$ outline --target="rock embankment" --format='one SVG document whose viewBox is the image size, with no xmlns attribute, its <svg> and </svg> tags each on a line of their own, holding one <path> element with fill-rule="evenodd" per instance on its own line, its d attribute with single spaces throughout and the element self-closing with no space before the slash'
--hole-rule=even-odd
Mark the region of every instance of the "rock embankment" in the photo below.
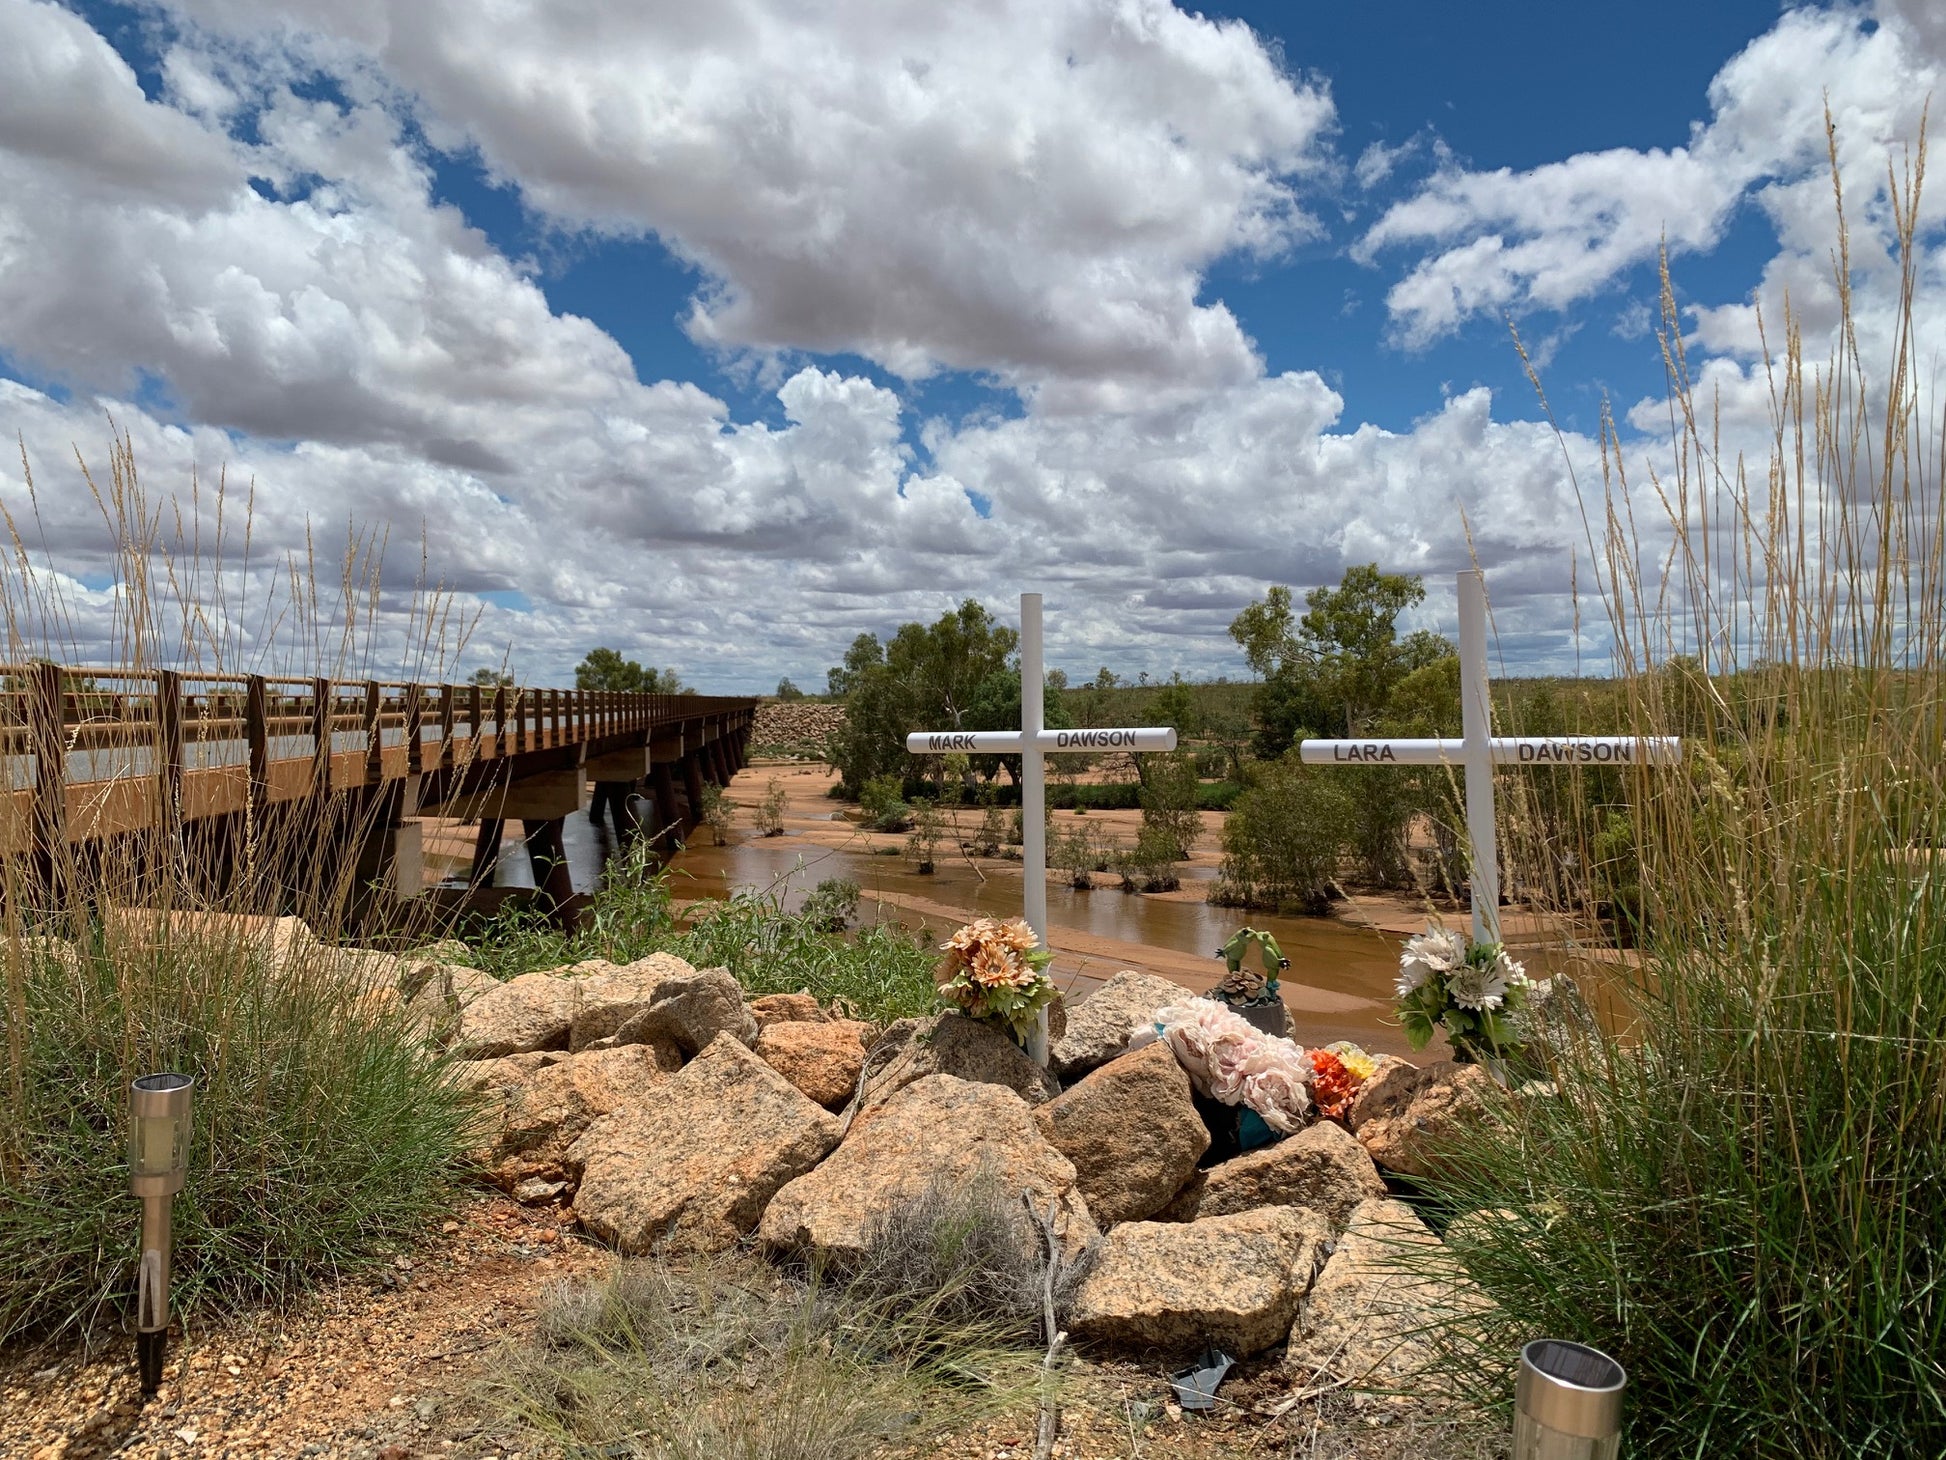
<svg viewBox="0 0 1946 1460">
<path fill-rule="evenodd" d="M 759 705 L 751 731 L 752 753 L 769 757 L 790 756 L 816 760 L 824 758 L 828 738 L 842 728 L 847 721 L 843 705 L 794 700 L 764 702 Z"/>
<path fill-rule="evenodd" d="M 747 999 L 726 969 L 698 969 L 665 952 L 623 966 L 597 960 L 496 982 L 466 965 L 464 949 L 452 945 L 394 961 L 404 1013 L 485 1107 L 475 1160 L 483 1178 L 530 1204 L 557 1204 L 590 1235 L 628 1254 L 710 1254 L 753 1241 L 770 1254 L 842 1263 L 858 1258 L 892 1213 L 930 1190 L 988 1185 L 1003 1203 L 1053 1212 L 1058 1240 L 1091 1263 L 1064 1318 L 1077 1340 L 1114 1350 L 1176 1354 L 1213 1342 L 1239 1357 L 1285 1345 L 1287 1365 L 1350 1383 L 1396 1384 L 1425 1357 L 1410 1335 L 1477 1299 L 1435 1235 L 1390 1194 L 1384 1173 L 1417 1178 L 1437 1173 L 1441 1140 L 1471 1121 L 1492 1120 L 1506 1095 L 1475 1066 L 1381 1061 L 1341 1123 L 1323 1119 L 1271 1144 L 1218 1160 L 1190 1080 L 1166 1042 L 1128 1043 L 1184 991 L 1164 978 L 1126 971 L 1055 1020 L 1055 1074 L 1039 1068 L 999 1031 L 951 1012 L 880 1028 L 839 1016 L 805 993 Z"/>
</svg>

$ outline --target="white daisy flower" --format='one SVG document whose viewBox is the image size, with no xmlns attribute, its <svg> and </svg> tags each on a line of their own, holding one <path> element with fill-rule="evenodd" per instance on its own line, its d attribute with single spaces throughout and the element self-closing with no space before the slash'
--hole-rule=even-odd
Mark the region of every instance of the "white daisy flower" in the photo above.
<svg viewBox="0 0 1946 1460">
<path fill-rule="evenodd" d="M 1434 974 L 1446 974 L 1463 965 L 1466 953 L 1466 943 L 1459 935 L 1442 928 L 1431 928 L 1425 933 L 1409 939 L 1402 952 L 1396 987 L 1399 999 L 1407 998 L 1426 983 Z"/>
<path fill-rule="evenodd" d="M 1472 1010 L 1481 1011 L 1496 1009 L 1503 1003 L 1508 987 L 1506 975 L 1500 967 L 1486 968 L 1466 965 L 1450 973 L 1447 980 L 1448 994 L 1456 1005 Z"/>
</svg>

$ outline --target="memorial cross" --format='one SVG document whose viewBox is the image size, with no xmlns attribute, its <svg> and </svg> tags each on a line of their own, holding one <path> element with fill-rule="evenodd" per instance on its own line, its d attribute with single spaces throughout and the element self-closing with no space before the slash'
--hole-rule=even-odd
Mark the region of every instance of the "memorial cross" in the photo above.
<svg viewBox="0 0 1946 1460">
<path fill-rule="evenodd" d="M 1681 761 L 1681 740 L 1676 737 L 1589 736 L 1501 737 L 1492 736 L 1486 646 L 1486 597 L 1482 573 L 1474 569 L 1458 575 L 1462 739 L 1383 739 L 1305 740 L 1299 750 L 1306 764 L 1464 764 L 1471 889 L 1473 941 L 1500 942 L 1498 861 L 1492 775 L 1493 765 L 1674 765 Z"/>
<path fill-rule="evenodd" d="M 1021 754 L 1023 897 L 1024 916 L 1044 948 L 1048 945 L 1045 816 L 1045 754 L 1052 753 L 1090 753 L 1105 750 L 1174 751 L 1178 733 L 1171 727 L 1073 729 L 1051 730 L 1044 728 L 1044 669 L 1042 597 L 1038 592 L 1021 594 L 1020 654 L 1022 723 L 1019 731 L 917 731 L 907 736 L 906 749 L 912 754 Z M 1046 1015 L 1043 1011 L 1033 1054 L 1039 1063 L 1046 1064 Z"/>
</svg>

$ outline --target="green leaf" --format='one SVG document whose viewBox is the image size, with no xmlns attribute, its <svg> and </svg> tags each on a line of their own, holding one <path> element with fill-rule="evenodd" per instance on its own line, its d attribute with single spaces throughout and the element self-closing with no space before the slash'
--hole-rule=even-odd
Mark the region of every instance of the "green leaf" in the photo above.
<svg viewBox="0 0 1946 1460">
<path fill-rule="evenodd" d="M 1434 1022 L 1418 1010 L 1403 1010 L 1402 1015 L 1402 1026 L 1411 1046 L 1415 1051 L 1424 1048 L 1432 1039 L 1434 1032 Z"/>
</svg>

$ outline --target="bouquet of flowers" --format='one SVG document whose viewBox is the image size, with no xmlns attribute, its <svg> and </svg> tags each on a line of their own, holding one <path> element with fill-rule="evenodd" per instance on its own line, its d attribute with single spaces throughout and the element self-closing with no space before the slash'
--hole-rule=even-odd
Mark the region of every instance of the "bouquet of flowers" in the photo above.
<svg viewBox="0 0 1946 1460">
<path fill-rule="evenodd" d="M 1053 955 L 1042 948 L 1032 927 L 1021 918 L 1004 922 L 982 917 L 960 928 L 941 948 L 945 955 L 938 994 L 942 1002 L 973 1018 L 1004 1027 L 1015 1041 L 1024 1046 L 1041 1010 L 1054 1001 L 1057 991 L 1045 971 Z"/>
<path fill-rule="evenodd" d="M 1131 1034 L 1131 1050 L 1159 1037 L 1167 1043 L 1198 1092 L 1225 1105 L 1241 1105 L 1256 1113 L 1270 1130 L 1284 1135 L 1302 1128 L 1310 1113 L 1311 1060 L 1292 1040 L 1270 1036 L 1220 1002 L 1203 998 L 1190 998 L 1156 1011 L 1151 1025 L 1138 1026 Z"/>
<path fill-rule="evenodd" d="M 1309 1056 L 1314 1071 L 1310 1094 L 1322 1117 L 1338 1119 L 1346 1114 L 1358 1089 L 1376 1068 L 1376 1061 L 1361 1048 L 1349 1042 L 1342 1041 L 1311 1051 Z"/>
<path fill-rule="evenodd" d="M 1532 993 L 1545 992 L 1546 985 L 1529 980 L 1521 964 L 1511 958 L 1500 943 L 1470 943 L 1465 937 L 1442 928 L 1432 928 L 1408 941 L 1401 955 L 1397 985 L 1398 1007 L 1404 1029 L 1414 1049 L 1422 1048 L 1431 1040 L 1436 1026 L 1444 1025 L 1457 1061 L 1501 1065 L 1520 1054 L 1521 1043 L 1509 1020 Z"/>
</svg>

